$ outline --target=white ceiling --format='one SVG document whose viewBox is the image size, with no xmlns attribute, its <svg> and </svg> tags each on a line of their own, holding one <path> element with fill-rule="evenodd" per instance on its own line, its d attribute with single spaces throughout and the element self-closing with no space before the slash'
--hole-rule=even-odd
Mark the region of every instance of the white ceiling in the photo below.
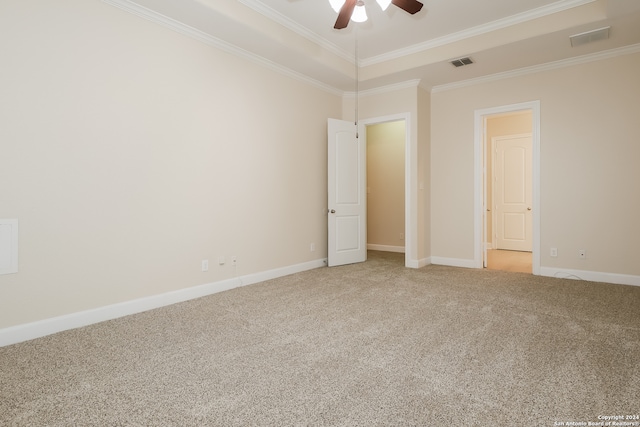
<svg viewBox="0 0 640 427">
<path fill-rule="evenodd" d="M 337 92 L 354 91 L 356 40 L 358 54 L 360 91 L 420 80 L 422 86 L 429 88 L 600 53 L 640 50 L 640 0 L 422 0 L 425 7 L 415 15 L 410 15 L 393 5 L 383 12 L 374 0 L 365 0 L 369 21 L 359 24 L 352 22 L 343 30 L 332 29 L 337 15 L 326 0 L 103 0 L 217 46 Z M 611 26 L 609 39 L 572 48 L 568 36 L 606 26 Z M 476 63 L 455 69 L 448 60 L 469 55 Z"/>
</svg>

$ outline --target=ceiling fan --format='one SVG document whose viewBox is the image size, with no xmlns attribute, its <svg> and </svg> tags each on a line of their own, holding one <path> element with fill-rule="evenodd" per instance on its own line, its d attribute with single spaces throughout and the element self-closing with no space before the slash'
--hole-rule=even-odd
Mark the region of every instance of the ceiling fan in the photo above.
<svg viewBox="0 0 640 427">
<path fill-rule="evenodd" d="M 329 0 L 333 8 L 339 13 L 334 26 L 335 29 L 342 29 L 347 27 L 349 20 L 353 19 L 354 21 L 359 22 L 366 21 L 366 13 L 364 10 L 364 4 L 363 0 Z M 384 11 L 391 3 L 411 14 L 415 14 L 422 9 L 423 5 L 422 3 L 416 0 L 376 0 Z"/>
</svg>

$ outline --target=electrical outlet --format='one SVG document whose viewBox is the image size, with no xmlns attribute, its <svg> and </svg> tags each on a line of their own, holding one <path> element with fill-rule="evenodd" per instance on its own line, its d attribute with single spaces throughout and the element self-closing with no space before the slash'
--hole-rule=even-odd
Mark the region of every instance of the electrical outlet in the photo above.
<svg viewBox="0 0 640 427">
<path fill-rule="evenodd" d="M 582 249 L 578 251 L 578 257 L 581 259 L 586 259 L 586 250 Z"/>
<path fill-rule="evenodd" d="M 402 240 L 404 240 L 404 233 L 400 233 L 399 235 L 399 239 Z"/>
<path fill-rule="evenodd" d="M 550 248 L 550 256 L 552 257 L 556 257 L 558 256 L 558 252 L 557 248 Z"/>
<path fill-rule="evenodd" d="M 315 243 L 311 243 L 310 246 L 310 251 L 313 252 L 315 251 Z"/>
<path fill-rule="evenodd" d="M 209 261 L 207 260 L 202 260 L 201 264 L 201 268 L 203 272 L 204 272 L 208 271 L 209 267 Z"/>
<path fill-rule="evenodd" d="M 222 256 L 218 258 L 218 261 L 219 265 L 224 265 L 225 263 L 225 258 L 226 257 Z"/>
</svg>

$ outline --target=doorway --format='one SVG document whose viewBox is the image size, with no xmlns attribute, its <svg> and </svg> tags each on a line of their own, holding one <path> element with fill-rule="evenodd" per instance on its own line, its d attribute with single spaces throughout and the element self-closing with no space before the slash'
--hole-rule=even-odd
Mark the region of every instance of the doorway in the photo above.
<svg viewBox="0 0 640 427">
<path fill-rule="evenodd" d="M 513 112 L 485 116 L 485 136 L 484 141 L 485 163 L 484 167 L 486 172 L 485 189 L 487 202 L 485 226 L 485 244 L 487 251 L 485 266 L 489 269 L 532 273 L 532 135 L 532 110 L 524 110 Z"/>
<path fill-rule="evenodd" d="M 379 251 L 405 253 L 405 138 L 405 123 L 402 119 L 397 121 L 371 124 L 366 127 L 366 154 L 367 176 L 366 180 L 367 204 L 367 249 Z"/>
<path fill-rule="evenodd" d="M 356 132 L 352 122 L 328 118 L 328 125 L 328 245 L 327 263 L 329 267 L 365 261 L 367 257 L 366 208 L 367 203 L 366 190 L 366 137 L 367 126 L 390 122 L 400 122 L 404 128 L 404 187 L 400 190 L 404 195 L 404 236 L 405 240 L 404 265 L 411 268 L 421 268 L 420 261 L 416 259 L 418 252 L 416 244 L 418 240 L 416 206 L 418 184 L 417 179 L 417 158 L 410 155 L 418 150 L 409 135 L 410 123 L 410 113 L 403 113 L 389 116 L 368 119 L 359 121 Z"/>
<path fill-rule="evenodd" d="M 378 153 L 376 164 L 372 165 L 377 180 L 370 182 L 367 176 L 367 228 L 369 233 L 369 214 L 373 215 L 373 221 L 392 221 L 392 225 L 388 227 L 383 223 L 374 223 L 371 230 L 374 234 L 371 242 L 367 237 L 367 247 L 373 250 L 404 253 L 404 266 L 414 268 L 418 268 L 417 254 L 413 244 L 417 238 L 417 223 L 411 221 L 411 211 L 416 208 L 411 196 L 411 191 L 417 191 L 417 175 L 410 162 L 411 142 L 409 133 L 410 113 L 405 113 L 391 115 L 360 120 L 360 134 L 364 136 L 364 140 L 368 147 L 369 139 L 369 130 L 373 131 L 375 140 L 377 132 L 390 137 L 394 140 L 392 147 L 383 145 L 383 153 Z M 393 166 L 392 171 L 386 171 L 380 170 L 380 154 L 389 154 L 393 152 L 394 160 L 386 163 L 385 167 Z M 394 178 L 388 178 L 394 182 L 385 182 L 385 176 L 390 176 L 385 172 L 390 172 Z M 369 212 L 369 201 L 374 198 L 378 199 L 372 202 L 372 211 Z M 369 155 L 367 151 L 367 166 L 369 167 Z M 391 213 L 386 209 L 392 204 Z"/>
<path fill-rule="evenodd" d="M 475 155 L 476 163 L 475 186 L 475 263 L 478 268 L 484 268 L 526 272 L 539 274 L 540 262 L 539 245 L 540 241 L 539 190 L 539 132 L 540 126 L 539 101 L 535 101 L 475 111 Z"/>
</svg>

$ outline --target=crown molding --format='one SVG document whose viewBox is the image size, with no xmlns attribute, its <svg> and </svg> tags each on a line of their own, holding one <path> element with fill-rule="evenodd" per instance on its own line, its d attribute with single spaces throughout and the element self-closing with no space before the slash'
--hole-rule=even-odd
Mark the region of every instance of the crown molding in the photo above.
<svg viewBox="0 0 640 427">
<path fill-rule="evenodd" d="M 352 63 L 355 63 L 353 54 L 345 51 L 334 44 L 328 41 L 324 38 L 278 12 L 270 8 L 257 0 L 236 0 L 239 2 L 261 14 L 271 20 L 281 25 L 336 55 Z"/>
<path fill-rule="evenodd" d="M 430 40 L 370 58 L 360 60 L 360 65 L 364 67 L 392 60 L 438 47 L 498 30 L 539 18 L 560 12 L 597 1 L 598 0 L 563 0 L 558 2 L 504 18 L 441 37 Z"/>
<path fill-rule="evenodd" d="M 277 72 L 297 80 L 311 85 L 322 90 L 338 96 L 343 95 L 342 91 L 295 71 L 253 53 L 240 48 L 214 36 L 192 27 L 135 3 L 129 0 L 102 0 L 103 2 L 144 19 L 160 25 L 203 43 Z"/>
<path fill-rule="evenodd" d="M 420 86 L 421 79 L 414 79 L 398 83 L 379 87 L 358 92 L 358 97 L 365 97 L 387 93 L 409 88 L 416 88 Z M 351 91 L 345 91 L 343 94 L 343 98 L 346 99 L 355 98 L 357 92 Z"/>
<path fill-rule="evenodd" d="M 158 24 L 203 43 L 327 92 L 345 98 L 355 97 L 355 92 L 342 90 L 309 77 L 251 52 L 247 51 L 218 38 L 128 0 L 103 0 L 101 1 L 144 19 Z M 427 87 L 418 79 L 361 91 L 357 95 L 365 97 L 415 87 L 420 87 L 434 93 L 555 69 L 640 52 L 640 43 L 602 52 L 572 58 L 452 83 Z M 527 12 L 416 45 L 373 58 L 358 61 L 361 67 L 396 58 L 491 31 L 593 2 L 598 0 L 564 0 L 551 5 L 538 8 Z M 342 57 L 353 63 L 353 59 L 339 49 L 318 36 L 304 29 L 256 0 L 237 0 L 249 7 Z"/>
<path fill-rule="evenodd" d="M 557 69 L 608 59 L 629 54 L 640 53 L 640 43 L 591 54 L 583 55 L 571 58 L 534 66 L 526 67 L 510 71 L 498 73 L 490 75 L 432 87 L 431 93 L 436 93 L 495 81 Z"/>
</svg>

